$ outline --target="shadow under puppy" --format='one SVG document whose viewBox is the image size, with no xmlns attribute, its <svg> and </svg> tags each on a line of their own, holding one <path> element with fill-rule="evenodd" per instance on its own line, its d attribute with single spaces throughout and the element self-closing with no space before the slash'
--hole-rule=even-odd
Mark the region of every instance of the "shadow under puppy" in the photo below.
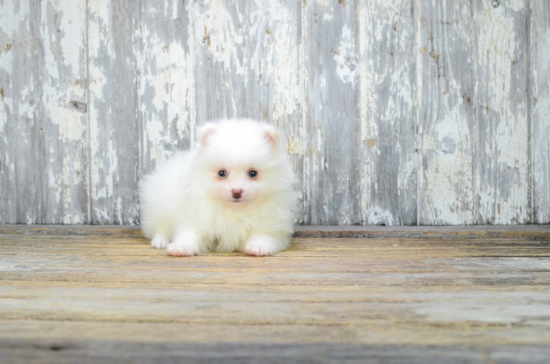
<svg viewBox="0 0 550 364">
<path fill-rule="evenodd" d="M 292 187 L 294 179 L 290 165 L 281 145 L 279 132 L 274 126 L 246 119 L 233 119 L 202 125 L 198 131 L 198 147 L 191 151 L 179 151 L 143 180 L 141 192 L 141 215 L 142 229 L 146 237 L 151 238 L 153 247 L 167 250 L 168 255 L 179 256 L 191 256 L 210 251 L 226 252 L 241 251 L 253 256 L 267 256 L 287 248 L 293 231 L 294 209 L 295 200 Z"/>
</svg>

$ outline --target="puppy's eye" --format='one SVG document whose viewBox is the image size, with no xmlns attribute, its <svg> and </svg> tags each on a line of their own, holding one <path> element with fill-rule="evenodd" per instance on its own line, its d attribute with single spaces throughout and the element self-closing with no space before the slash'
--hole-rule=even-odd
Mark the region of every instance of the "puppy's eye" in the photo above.
<svg viewBox="0 0 550 364">
<path fill-rule="evenodd" d="M 253 178 L 257 177 L 258 173 L 258 172 L 254 170 L 250 170 L 248 173 L 248 175 L 252 178 Z"/>
<path fill-rule="evenodd" d="M 218 171 L 218 176 L 222 178 L 228 177 L 227 176 L 227 172 L 225 170 L 222 170 Z"/>
</svg>

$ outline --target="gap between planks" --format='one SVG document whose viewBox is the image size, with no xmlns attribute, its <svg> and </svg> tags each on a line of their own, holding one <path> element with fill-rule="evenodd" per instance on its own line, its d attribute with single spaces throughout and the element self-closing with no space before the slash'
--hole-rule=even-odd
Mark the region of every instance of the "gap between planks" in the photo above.
<svg viewBox="0 0 550 364">
<path fill-rule="evenodd" d="M 469 239 L 499 238 L 506 239 L 550 239 L 550 225 L 478 225 L 474 226 L 295 226 L 294 238 L 360 238 L 383 239 L 406 238 L 429 238 L 446 239 L 450 238 Z M 139 226 L 76 225 L 0 225 L 0 234 L 13 235 L 45 235 L 68 236 L 103 236 L 144 238 Z"/>
</svg>

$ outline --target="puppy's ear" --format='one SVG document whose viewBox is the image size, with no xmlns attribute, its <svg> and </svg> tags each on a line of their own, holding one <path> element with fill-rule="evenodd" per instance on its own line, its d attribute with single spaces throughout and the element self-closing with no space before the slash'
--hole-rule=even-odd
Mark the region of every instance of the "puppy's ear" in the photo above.
<svg viewBox="0 0 550 364">
<path fill-rule="evenodd" d="M 267 142 L 271 145 L 273 149 L 277 149 L 279 148 L 280 136 L 278 131 L 276 127 L 269 125 L 265 125 L 267 126 L 262 127 L 261 131 L 263 135 Z"/>
<path fill-rule="evenodd" d="M 198 128 L 198 136 L 197 138 L 199 143 L 201 147 L 205 147 L 208 143 L 208 140 L 210 136 L 216 133 L 216 124 L 212 123 L 206 123 Z"/>
</svg>

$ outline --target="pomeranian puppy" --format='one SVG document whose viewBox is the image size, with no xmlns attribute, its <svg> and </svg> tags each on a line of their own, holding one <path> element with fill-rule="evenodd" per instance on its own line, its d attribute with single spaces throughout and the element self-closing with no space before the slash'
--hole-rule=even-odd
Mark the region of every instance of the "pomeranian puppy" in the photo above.
<svg viewBox="0 0 550 364">
<path fill-rule="evenodd" d="M 197 147 L 192 151 L 179 151 L 143 180 L 141 192 L 141 222 L 144 235 L 152 240 L 152 246 L 159 249 L 166 249 L 169 256 L 191 256 L 210 251 L 226 252 L 241 251 L 252 256 L 269 256 L 288 247 L 293 228 L 294 213 L 293 174 L 280 140 L 280 134 L 274 126 L 250 120 L 235 119 L 205 124 L 198 129 Z"/>
</svg>

